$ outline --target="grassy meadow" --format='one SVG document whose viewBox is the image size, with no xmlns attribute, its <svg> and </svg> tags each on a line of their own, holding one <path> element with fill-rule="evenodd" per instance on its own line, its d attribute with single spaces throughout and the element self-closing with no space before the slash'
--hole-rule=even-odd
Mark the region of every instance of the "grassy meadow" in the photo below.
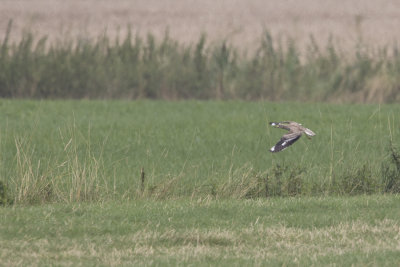
<svg viewBox="0 0 400 267">
<path fill-rule="evenodd" d="M 194 2 L 182 1 L 110 1 L 36 1 L 3 1 L 4 11 L 0 19 L 0 266 L 327 266 L 397 266 L 400 257 L 400 52 L 396 14 L 400 12 L 392 0 L 388 0 L 377 9 L 375 1 L 369 0 L 360 7 L 359 1 L 347 1 L 345 5 L 314 0 L 309 1 L 280 3 L 256 0 L 233 3 L 227 0 Z M 294 120 L 313 130 L 317 135 L 310 140 L 304 137 L 281 153 L 268 152 L 286 131 L 269 126 L 267 122 Z"/>
<path fill-rule="evenodd" d="M 12 207 L 8 208 L 0 207 L 0 247 L 1 265 L 10 266 L 41 266 L 45 265 L 70 266 L 85 266 L 89 265 L 104 266 L 186 266 L 190 265 L 201 266 L 311 266 L 397 266 L 400 255 L 399 242 L 400 222 L 399 195 L 375 195 L 373 196 L 309 198 L 276 198 L 252 200 L 212 200 L 208 199 L 151 201 L 147 200 L 97 203 L 78 203 Z"/>
<path fill-rule="evenodd" d="M 306 196 L 349 195 L 400 192 L 399 161 L 399 105 L 350 105 L 250 102 L 189 101 L 177 102 L 149 101 L 54 101 L 0 100 L 1 181 L 5 186 L 9 201 L 15 203 L 73 202 L 147 198 L 164 199 L 186 197 L 239 198 L 262 198 L 274 196 Z M 318 134 L 311 140 L 302 137 L 297 143 L 281 153 L 272 154 L 268 151 L 280 138 L 284 131 L 270 127 L 266 122 L 287 120 L 288 118 L 302 123 Z M 142 167 L 144 172 L 144 182 L 141 177 Z"/>
<path fill-rule="evenodd" d="M 0 104 L 0 197 L 0 242 L 1 264 L 29 266 L 56 265 L 175 265 L 304 265 L 368 265 L 391 266 L 399 261 L 399 199 L 398 194 L 400 185 L 398 147 L 400 105 L 353 105 L 220 101 L 90 101 L 86 100 L 50 101 L 14 100 L 1 99 Z M 318 134 L 310 141 L 303 137 L 285 151 L 275 154 L 267 150 L 278 141 L 284 131 L 269 127 L 266 122 L 285 120 L 289 118 L 301 122 Z M 144 183 L 140 182 L 142 167 L 144 171 Z"/>
</svg>

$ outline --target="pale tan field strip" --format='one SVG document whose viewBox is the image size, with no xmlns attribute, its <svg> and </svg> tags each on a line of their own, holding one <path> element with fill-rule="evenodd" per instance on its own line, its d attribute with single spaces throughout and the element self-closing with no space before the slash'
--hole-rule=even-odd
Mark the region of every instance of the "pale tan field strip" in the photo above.
<svg viewBox="0 0 400 267">
<path fill-rule="evenodd" d="M 11 266 L 33 264 L 53 259 L 60 259 L 64 264 L 84 259 L 91 260 L 114 266 L 128 263 L 150 263 L 155 259 L 167 262 L 172 257 L 181 262 L 197 260 L 207 257 L 216 259 L 230 257 L 241 259 L 251 259 L 261 263 L 266 260 L 287 258 L 288 262 L 296 263 L 296 259 L 306 259 L 312 262 L 324 256 L 338 256 L 354 252 L 361 253 L 367 256 L 373 253 L 379 253 L 385 251 L 400 252 L 400 227 L 399 222 L 386 219 L 374 225 L 370 225 L 364 222 L 358 221 L 320 229 L 305 229 L 280 226 L 267 227 L 257 221 L 249 227 L 234 231 L 217 229 L 200 230 L 196 229 L 188 229 L 182 232 L 171 229 L 160 231 L 155 228 L 150 228 L 128 235 L 119 236 L 106 234 L 102 236 L 94 237 L 86 236 L 79 240 L 60 236 L 50 242 L 45 238 L 9 241 L 5 244 L 0 239 L 0 257 L 8 260 L 2 264 Z"/>
<path fill-rule="evenodd" d="M 181 255 L 212 255 L 220 257 L 227 253 L 243 258 L 249 257 L 263 259 L 285 254 L 291 257 L 300 257 L 306 255 L 322 256 L 330 254 L 335 255 L 343 254 L 356 249 L 365 253 L 391 249 L 400 251 L 400 228 L 397 222 L 386 220 L 377 225 L 371 226 L 362 222 L 348 223 L 321 229 L 304 229 L 285 227 L 266 227 L 261 224 L 256 224 L 249 228 L 242 229 L 238 232 L 224 231 L 217 229 L 208 230 L 203 232 L 195 229 L 180 233 L 172 229 L 161 233 L 156 231 L 147 231 L 139 232 L 125 239 L 137 242 L 133 252 L 145 256 L 156 256 L 158 252 Z M 166 240 L 181 244 L 171 248 L 152 246 L 161 240 Z M 369 240 L 365 239 L 366 234 Z"/>
<path fill-rule="evenodd" d="M 12 38 L 17 39 L 21 37 L 21 31 L 27 28 L 40 35 L 48 35 L 51 40 L 62 38 L 69 35 L 86 37 L 91 36 L 97 36 L 106 32 L 111 36 L 115 36 L 118 32 L 124 33 L 128 24 L 134 30 L 144 35 L 150 32 L 159 37 L 163 36 L 167 27 L 172 38 L 185 43 L 197 41 L 201 33 L 206 33 L 211 40 L 226 39 L 238 46 L 247 47 L 252 46 L 266 28 L 275 36 L 296 38 L 298 44 L 308 43 L 310 34 L 314 35 L 317 41 L 323 43 L 332 35 L 342 46 L 353 46 L 360 37 L 370 45 L 390 45 L 400 38 L 400 2 L 396 0 L 365 0 L 361 1 L 355 0 L 342 1 L 330 0 L 325 1 L 315 0 L 298 1 L 294 0 L 284 1 L 244 0 L 205 0 L 201 1 L 187 0 L 138 0 L 134 1 L 124 0 L 111 1 L 99 0 L 71 0 L 67 1 L 57 0 L 2 0 L 0 4 L 0 34 L 4 34 L 8 22 L 11 18 L 14 23 Z"/>
</svg>

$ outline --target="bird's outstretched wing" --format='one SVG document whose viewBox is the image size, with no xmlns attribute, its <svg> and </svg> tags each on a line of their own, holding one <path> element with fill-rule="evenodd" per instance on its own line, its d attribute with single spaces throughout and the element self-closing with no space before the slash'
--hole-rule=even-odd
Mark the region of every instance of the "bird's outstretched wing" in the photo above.
<svg viewBox="0 0 400 267">
<path fill-rule="evenodd" d="M 277 144 L 270 149 L 270 152 L 278 152 L 283 150 L 294 143 L 295 142 L 301 137 L 301 132 L 300 134 L 296 133 L 291 133 L 283 136 Z"/>
</svg>

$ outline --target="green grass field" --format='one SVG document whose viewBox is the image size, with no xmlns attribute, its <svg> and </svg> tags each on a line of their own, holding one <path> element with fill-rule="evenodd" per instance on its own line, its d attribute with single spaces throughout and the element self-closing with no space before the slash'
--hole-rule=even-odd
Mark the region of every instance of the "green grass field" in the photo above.
<svg viewBox="0 0 400 267">
<path fill-rule="evenodd" d="M 54 101 L 0 100 L 0 203 L 14 203 L 0 207 L 0 265 L 76 265 L 148 265 L 206 265 L 262 266 L 285 265 L 351 265 L 394 266 L 400 257 L 400 201 L 398 194 L 400 190 L 399 139 L 399 105 L 349 105 L 249 102 L 188 101 L 178 102 L 152 101 Z M 303 138 L 283 152 L 272 154 L 268 150 L 285 132 L 269 127 L 267 121 L 295 120 L 312 129 L 317 134 L 311 141 Z M 145 180 L 141 185 L 140 168 L 144 168 Z"/>
<path fill-rule="evenodd" d="M 400 199 L 398 195 L 383 196 L 332 197 L 316 198 L 277 198 L 253 200 L 191 200 L 141 201 L 69 204 L 57 204 L 34 206 L 0 207 L 0 248 L 1 266 L 43 266 L 48 265 L 67 266 L 132 266 L 283 266 L 352 266 L 396 266 L 400 257 Z"/>
<path fill-rule="evenodd" d="M 194 101 L 174 102 L 152 101 L 44 101 L 0 100 L 0 150 L 0 180 L 6 185 L 9 197 L 16 203 L 100 201 L 111 199 L 133 199 L 150 197 L 160 199 L 183 197 L 252 198 L 269 196 L 320 195 L 349 195 L 369 193 L 400 192 L 399 174 L 400 160 L 395 164 L 396 149 L 399 144 L 399 105 L 349 105 L 249 102 L 202 102 Z M 267 121 L 293 120 L 301 122 L 318 134 L 310 141 L 302 137 L 297 143 L 281 153 L 272 154 L 267 150 L 278 141 L 284 131 L 270 127 Z M 145 179 L 142 189 L 140 174 L 140 169 L 144 167 Z"/>
</svg>

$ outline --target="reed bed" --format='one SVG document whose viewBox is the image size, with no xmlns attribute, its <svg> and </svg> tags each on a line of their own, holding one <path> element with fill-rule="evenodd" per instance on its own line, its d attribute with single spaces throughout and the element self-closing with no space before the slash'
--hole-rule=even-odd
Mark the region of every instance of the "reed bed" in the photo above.
<svg viewBox="0 0 400 267">
<path fill-rule="evenodd" d="M 392 103 L 400 100 L 400 53 L 397 45 L 378 48 L 372 48 L 360 41 L 351 52 L 344 52 L 330 40 L 325 47 L 320 47 L 311 35 L 306 49 L 299 49 L 295 40 L 287 40 L 275 39 L 267 30 L 260 38 L 260 42 L 255 49 L 247 52 L 232 45 L 226 40 L 208 42 L 205 34 L 199 36 L 198 41 L 191 44 L 184 44 L 170 38 L 167 30 L 163 39 L 157 39 L 150 32 L 145 39 L 129 29 L 126 36 L 113 39 L 105 35 L 92 39 L 79 38 L 48 43 L 47 37 L 34 36 L 31 32 L 25 32 L 18 43 L 9 41 L 12 24 L 11 20 L 4 35 L 0 50 L 0 98 L 18 98 L 57 99 L 61 98 L 120 99 L 227 99 L 289 101 L 367 103 Z"/>
</svg>

